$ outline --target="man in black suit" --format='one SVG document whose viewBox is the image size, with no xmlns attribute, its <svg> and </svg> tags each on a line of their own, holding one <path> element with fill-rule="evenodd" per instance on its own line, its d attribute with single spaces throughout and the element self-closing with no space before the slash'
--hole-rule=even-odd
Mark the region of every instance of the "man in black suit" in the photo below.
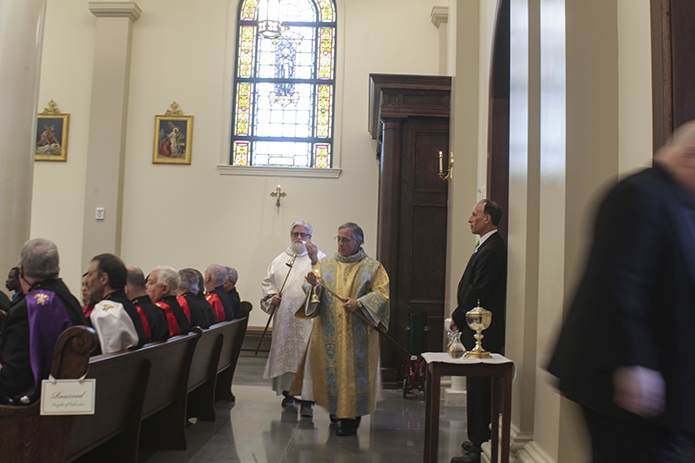
<svg viewBox="0 0 695 463">
<path fill-rule="evenodd" d="M 113 254 L 106 253 L 95 256 L 91 262 L 86 277 L 88 299 L 98 301 L 90 315 L 91 324 L 97 332 L 102 353 L 109 353 L 131 348 L 140 348 L 148 341 L 141 318 L 137 311 L 125 292 L 125 287 L 127 280 L 127 272 L 124 262 Z"/>
<path fill-rule="evenodd" d="M 503 239 L 497 231 L 502 213 L 498 205 L 491 200 L 483 200 L 476 205 L 468 221 L 473 234 L 479 235 L 480 239 L 458 286 L 458 306 L 452 315 L 451 330 L 463 330 L 462 341 L 467 350 L 471 350 L 475 346 L 474 332 L 467 327 L 465 314 L 479 304 L 492 313 L 492 321 L 490 327 L 485 331 L 483 347 L 490 352 L 503 353 L 505 337 L 505 320 L 507 265 L 507 249 Z M 481 444 L 490 439 L 490 428 L 492 410 L 491 393 L 491 378 L 468 378 L 467 379 L 467 426 L 469 440 L 461 444 L 466 454 L 461 457 L 454 457 L 451 463 L 476 463 L 480 461 Z"/>
<path fill-rule="evenodd" d="M 218 315 L 219 322 L 232 319 L 242 318 L 241 307 L 238 308 L 238 312 L 236 312 L 229 294 L 225 291 L 224 286 L 227 276 L 227 271 L 224 266 L 217 264 L 211 264 L 205 271 L 204 283 L 207 294 L 206 298 L 213 307 Z M 222 318 L 220 311 L 220 305 L 223 309 L 224 318 Z"/>
<path fill-rule="evenodd" d="M 549 367 L 549 372 L 558 377 L 561 392 L 582 406 L 592 442 L 593 462 L 693 462 L 693 455 L 687 455 L 695 432 L 695 263 L 695 122 L 690 122 L 677 130 L 671 142 L 656 153 L 653 166 L 622 181 L 612 188 L 599 208 L 594 231 L 594 240 L 584 274 L 570 309 Z"/>
<path fill-rule="evenodd" d="M 61 333 L 70 326 L 81 325 L 88 325 L 79 303 L 59 277 L 59 254 L 55 244 L 46 239 L 34 239 L 26 242 L 20 252 L 18 265 L 20 285 L 26 296 L 13 306 L 6 316 L 0 336 L 0 403 L 25 403 L 24 395 L 31 401 L 37 399 L 41 390 L 40 381 L 49 377 L 55 343 Z"/>
</svg>

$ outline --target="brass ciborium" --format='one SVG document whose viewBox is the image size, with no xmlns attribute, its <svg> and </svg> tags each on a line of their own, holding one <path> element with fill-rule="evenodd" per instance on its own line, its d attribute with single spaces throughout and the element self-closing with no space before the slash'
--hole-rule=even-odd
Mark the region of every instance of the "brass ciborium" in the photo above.
<svg viewBox="0 0 695 463">
<path fill-rule="evenodd" d="M 474 308 L 466 313 L 466 321 L 469 327 L 477 332 L 474 336 L 476 343 L 474 349 L 465 353 L 463 357 L 472 358 L 491 358 L 491 354 L 483 349 L 481 340 L 484 337 L 481 332 L 489 327 L 492 319 L 492 313 L 484 308 L 480 307 L 480 301 L 478 301 L 478 306 Z"/>
</svg>

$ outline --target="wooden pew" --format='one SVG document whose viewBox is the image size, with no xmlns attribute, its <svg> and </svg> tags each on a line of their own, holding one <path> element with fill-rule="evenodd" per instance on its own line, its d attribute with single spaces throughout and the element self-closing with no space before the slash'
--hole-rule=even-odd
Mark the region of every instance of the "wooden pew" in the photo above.
<svg viewBox="0 0 695 463">
<path fill-rule="evenodd" d="M 92 357 L 88 377 L 97 378 L 96 415 L 76 417 L 65 454 L 65 461 L 69 462 L 81 456 L 80 461 L 109 462 L 129 462 L 136 463 L 139 445 L 173 449 L 186 449 L 185 429 L 186 423 L 186 386 L 193 352 L 202 330 L 194 327 L 194 332 L 172 338 L 165 342 L 150 343 L 135 351 L 125 351 Z"/>
<path fill-rule="evenodd" d="M 96 378 L 95 414 L 75 417 L 64 457 L 66 463 L 84 455 L 83 461 L 116 462 L 137 462 L 138 447 L 142 407 L 150 371 L 150 361 L 138 351 L 123 351 L 91 357 L 87 378 Z"/>
<path fill-rule="evenodd" d="M 40 416 L 40 402 L 27 406 L 0 406 L 0 461 L 7 463 L 40 462 L 44 463 L 61 462 L 73 421 L 74 416 Z M 74 326 L 64 331 L 57 340 L 52 363 L 51 374 L 55 379 L 74 379 L 82 377 L 88 370 L 90 352 L 97 344 L 96 334 L 92 329 L 82 326 Z"/>
<path fill-rule="evenodd" d="M 213 325 L 208 329 L 202 330 L 202 335 L 195 348 L 188 381 L 188 394 L 187 417 L 195 417 L 204 421 L 215 421 L 216 417 L 214 396 L 217 376 L 217 368 L 223 344 L 224 336 L 236 330 L 235 324 L 239 324 L 237 320 L 223 322 Z"/>
<path fill-rule="evenodd" d="M 235 398 L 232 392 L 232 386 L 233 378 L 237 362 L 245 336 L 248 322 L 248 315 L 252 308 L 252 304 L 247 301 L 242 301 L 242 307 L 247 317 L 240 319 L 236 332 L 233 336 L 225 337 L 221 353 L 217 370 L 217 380 L 215 396 L 215 401 L 221 401 L 234 402 Z"/>
<path fill-rule="evenodd" d="M 163 343 L 154 343 L 148 344 L 136 352 L 141 353 L 150 361 L 151 369 L 142 412 L 142 420 L 140 436 L 140 445 L 144 447 L 175 450 L 183 450 L 187 448 L 186 430 L 187 416 L 186 408 L 187 402 L 188 381 L 195 348 L 202 334 L 202 329 L 195 326 L 190 334 L 174 337 Z M 162 344 L 168 345 L 169 349 L 159 349 Z"/>
</svg>

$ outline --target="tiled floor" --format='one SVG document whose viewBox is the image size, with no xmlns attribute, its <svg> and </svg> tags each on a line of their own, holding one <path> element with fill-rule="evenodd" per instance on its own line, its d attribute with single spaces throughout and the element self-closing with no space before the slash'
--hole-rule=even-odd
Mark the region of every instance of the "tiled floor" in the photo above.
<svg viewBox="0 0 695 463">
<path fill-rule="evenodd" d="M 218 417 L 215 423 L 196 422 L 188 427 L 188 451 L 155 451 L 148 449 L 140 449 L 140 463 L 219 462 L 262 463 L 311 463 L 315 462 L 340 463 L 420 463 L 423 459 L 424 425 L 424 393 L 414 392 L 405 400 L 401 391 L 387 390 L 375 413 L 363 418 L 356 437 L 336 437 L 335 425 L 331 425 L 327 411 L 315 406 L 313 420 L 299 417 L 297 408 L 282 410 L 280 400 L 271 389 L 269 380 L 263 380 L 262 375 L 265 358 L 241 357 L 236 371 L 233 389 L 237 401 L 232 404 L 218 404 Z M 442 403 L 439 460 L 446 463 L 455 455 L 461 455 L 460 444 L 465 438 L 465 408 L 446 407 Z"/>
</svg>

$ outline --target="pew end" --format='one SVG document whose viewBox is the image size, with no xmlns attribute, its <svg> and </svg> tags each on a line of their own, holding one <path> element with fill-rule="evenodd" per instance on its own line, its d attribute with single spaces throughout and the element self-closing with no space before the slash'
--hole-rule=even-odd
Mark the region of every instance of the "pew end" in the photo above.
<svg viewBox="0 0 695 463">
<path fill-rule="evenodd" d="M 73 421 L 74 416 L 40 416 L 40 401 L 27 406 L 0 405 L 0 448 L 2 452 L 2 461 L 8 463 L 21 463 L 29 461 L 40 461 L 45 463 L 62 462 L 65 449 Z M 79 379 L 88 372 L 90 352 L 98 345 L 96 334 L 93 329 L 83 326 L 73 326 L 64 331 L 57 340 L 52 362 L 51 375 L 57 379 Z"/>
</svg>

